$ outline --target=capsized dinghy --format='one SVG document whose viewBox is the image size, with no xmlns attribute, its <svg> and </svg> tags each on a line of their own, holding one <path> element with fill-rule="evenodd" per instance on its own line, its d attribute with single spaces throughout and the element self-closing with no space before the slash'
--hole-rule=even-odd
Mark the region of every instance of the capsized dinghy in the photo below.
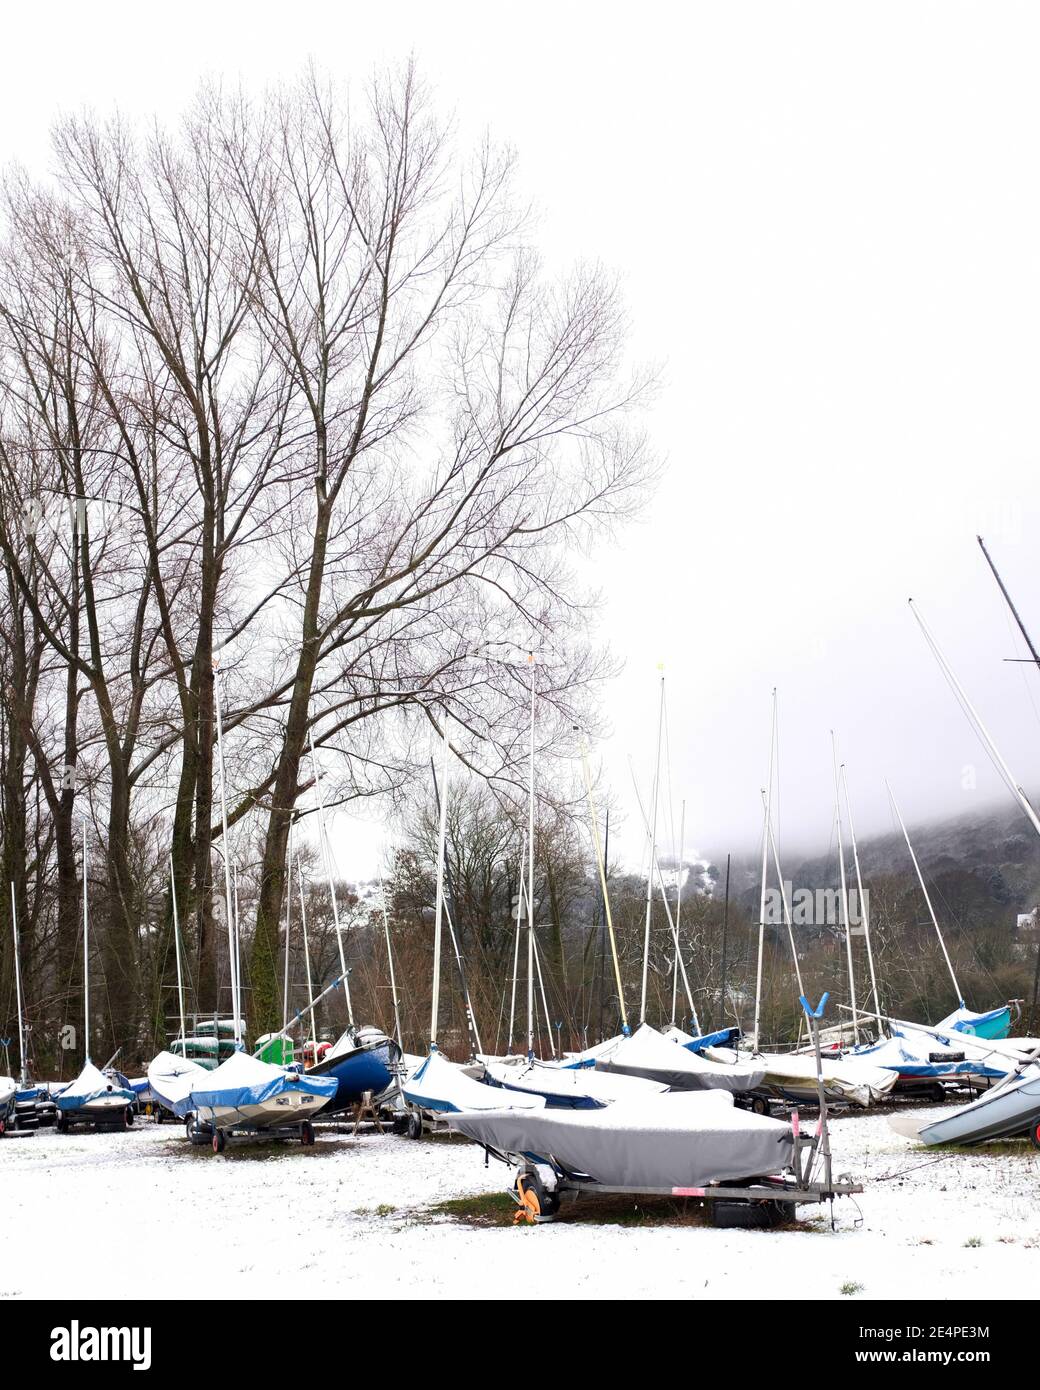
<svg viewBox="0 0 1040 1390">
<path fill-rule="evenodd" d="M 596 1070 L 649 1079 L 677 1089 L 693 1090 L 716 1089 L 737 1093 L 754 1090 L 761 1085 L 765 1074 L 764 1067 L 755 1059 L 742 1059 L 722 1062 L 703 1057 L 669 1040 L 647 1024 L 642 1024 L 631 1037 L 621 1039 L 613 1049 L 596 1059 Z"/>
<path fill-rule="evenodd" d="M 732 1095 L 720 1090 L 680 1094 L 670 1093 L 585 1111 L 552 1109 L 529 1112 L 498 1112 L 451 1114 L 448 1126 L 513 1161 L 534 1156 L 574 1176 L 585 1176 L 605 1185 L 650 1188 L 690 1187 L 775 1174 L 791 1165 L 795 1146 L 790 1123 L 751 1114 L 734 1106 Z"/>
<path fill-rule="evenodd" d="M 336 1092 L 336 1080 L 330 1077 L 304 1075 L 272 1065 L 239 1051 L 213 1071 L 202 1070 L 192 1076 L 190 1085 L 179 1099 L 171 1096 L 174 1113 L 182 1117 L 194 1112 L 199 1121 L 217 1130 L 268 1128 L 299 1125 L 313 1119 Z"/>
<path fill-rule="evenodd" d="M 924 1143 L 931 1146 L 949 1143 L 971 1144 L 999 1138 L 1028 1134 L 1035 1144 L 1040 1148 L 1040 1063 L 1032 1061 L 970 1103 L 921 1126 L 917 1134 Z"/>
<path fill-rule="evenodd" d="M 117 1080 L 104 1074 L 89 1060 L 77 1078 L 55 1095 L 59 1129 L 66 1129 L 70 1122 L 92 1121 L 97 1124 L 123 1128 L 132 1121 L 132 1108 L 136 1099 L 134 1091 L 120 1085 Z"/>
<path fill-rule="evenodd" d="M 474 1079 L 461 1068 L 448 1060 L 434 1047 L 416 1069 L 407 1076 L 401 1087 L 406 1102 L 422 1110 L 448 1113 L 503 1109 L 541 1110 L 546 1104 L 544 1096 L 518 1091 L 506 1091 Z"/>
<path fill-rule="evenodd" d="M 659 1094 L 668 1088 L 666 1084 L 640 1077 L 599 1071 L 586 1067 L 576 1068 L 534 1060 L 518 1066 L 508 1063 L 486 1063 L 484 1078 L 485 1084 L 512 1092 L 541 1095 L 549 1108 L 592 1109 L 638 1097 Z"/>
</svg>

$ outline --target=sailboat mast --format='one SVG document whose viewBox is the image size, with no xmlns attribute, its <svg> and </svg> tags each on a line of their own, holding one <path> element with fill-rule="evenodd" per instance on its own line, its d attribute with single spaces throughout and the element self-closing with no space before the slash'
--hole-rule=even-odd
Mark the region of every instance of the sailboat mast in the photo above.
<svg viewBox="0 0 1040 1390">
<path fill-rule="evenodd" d="M 354 1017 L 340 923 L 331 852 L 325 820 L 325 810 L 319 769 L 317 762 L 312 729 L 308 733 L 315 784 L 319 827 L 319 843 L 327 878 L 333 912 L 334 926 L 343 981 L 345 999 L 350 1027 L 354 1028 Z"/>
<path fill-rule="evenodd" d="M 534 829 L 535 807 L 535 745 L 536 671 L 533 651 L 528 657 L 531 667 L 529 763 L 528 828 L 528 877 L 527 900 L 528 922 L 527 1001 L 528 1019 L 528 1058 L 532 1059 L 534 1055 L 534 871 L 535 849 Z"/>
<path fill-rule="evenodd" d="M 640 1012 L 639 1020 L 641 1025 L 646 1022 L 646 1011 L 651 920 L 653 896 L 654 872 L 656 861 L 656 841 L 664 703 L 664 678 L 663 673 L 660 679 L 659 710 L 655 768 L 652 790 L 652 800 L 649 830 L 650 862 L 647 880 L 647 888 L 641 985 Z"/>
<path fill-rule="evenodd" d="M 444 910 L 453 952 L 459 974 L 468 1029 L 473 1057 L 481 1055 L 483 1051 L 471 998 L 465 966 L 448 899 L 453 903 L 457 903 L 451 871 L 450 858 L 446 852 L 444 869 L 446 890 Z M 431 766 L 437 808 L 439 814 L 440 798 L 434 762 L 431 757 Z"/>
<path fill-rule="evenodd" d="M 234 1033 L 236 1044 L 242 1040 L 237 971 L 237 961 L 238 957 L 234 916 L 230 858 L 230 847 L 227 817 L 225 765 L 223 749 L 221 700 L 220 695 L 220 671 L 214 664 L 214 696 L 217 736 L 218 767 L 223 845 L 223 858 L 225 886 L 225 905 L 227 925 Z"/>
<path fill-rule="evenodd" d="M 516 906 L 513 970 L 512 974 L 510 1016 L 508 1038 L 508 1051 L 512 1053 L 515 1025 L 515 1012 L 518 977 L 520 939 L 521 935 L 521 920 L 523 915 L 524 885 L 527 844 L 525 835 L 522 845 Z"/>
<path fill-rule="evenodd" d="M 882 1007 L 878 990 L 870 929 L 868 900 L 863 888 L 857 842 L 852 815 L 845 765 L 841 765 L 841 776 L 845 799 L 857 886 L 859 908 L 862 918 L 873 1002 L 875 1010 L 880 1011 Z"/>
<path fill-rule="evenodd" d="M 771 822 L 769 823 L 768 832 L 773 862 L 779 884 L 785 924 L 788 934 L 800 997 L 805 992 L 800 969 L 800 964 L 793 931 L 793 920 L 779 858 L 777 846 Z"/>
<path fill-rule="evenodd" d="M 27 1083 L 28 1077 L 26 1058 L 25 1033 L 23 1014 L 23 1004 L 21 988 L 15 883 L 11 881 L 10 885 L 11 903 L 11 915 L 13 942 L 13 951 L 18 1029 L 20 1080 L 23 1086 Z"/>
<path fill-rule="evenodd" d="M 304 948 L 305 970 L 308 999 L 313 1001 L 314 997 L 308 934 L 303 894 L 303 876 L 301 863 L 299 869 L 301 900 L 301 926 Z M 315 1012 L 313 1002 L 310 1009 L 310 1028 L 311 1038 L 314 1044 L 312 1064 L 317 1062 L 317 1029 Z"/>
<path fill-rule="evenodd" d="M 173 917 L 179 1012 L 181 1040 L 186 1037 L 186 1031 L 180 929 L 173 860 L 171 855 L 169 861 L 172 911 Z"/>
<path fill-rule="evenodd" d="M 592 788 L 586 739 L 582 733 L 580 747 L 594 853 L 599 877 L 604 911 L 612 958 L 623 1032 L 626 1036 L 630 1032 L 627 1015 L 607 884 L 607 847 L 606 843 L 601 857 L 598 822 Z M 609 835 L 609 814 L 608 810 L 607 829 Z M 602 1028 L 602 1004 L 601 1000 L 601 1032 Z"/>
<path fill-rule="evenodd" d="M 765 908 L 767 887 L 769 844 L 771 831 L 771 808 L 776 748 L 777 722 L 776 692 L 775 687 L 772 694 L 772 712 L 768 783 L 765 792 L 765 802 L 760 894 L 760 904 L 754 1022 L 754 1045 L 757 1052 L 761 1050 L 760 1030 L 764 948 Z"/>
<path fill-rule="evenodd" d="M 676 920 L 676 931 L 678 936 L 681 922 L 682 891 L 684 878 L 684 866 L 683 862 L 684 844 L 685 799 L 681 804 L 677 893 Z M 676 1026 L 676 1014 L 679 968 L 679 953 L 677 948 L 675 961 L 673 969 L 671 1021 L 672 1026 Z"/>
<path fill-rule="evenodd" d="M 919 863 L 911 842 L 899 808 L 890 785 L 886 782 L 886 787 L 894 810 L 902 830 L 933 925 L 936 932 L 959 1005 L 964 1008 L 964 1001 L 932 904 Z"/>
<path fill-rule="evenodd" d="M 722 933 L 721 984 L 720 999 L 720 1014 L 721 1026 L 725 1026 L 725 1017 L 727 994 L 727 958 L 730 888 L 731 854 L 727 853 L 723 924 Z"/>
<path fill-rule="evenodd" d="M 842 833 L 840 794 L 840 783 L 838 766 L 836 736 L 832 729 L 831 734 L 835 797 L 835 817 L 841 888 L 841 901 L 844 920 L 846 953 L 855 1044 L 859 1044 L 859 1029 L 849 914 L 849 905 Z"/>
<path fill-rule="evenodd" d="M 446 715 L 443 736 L 443 788 L 441 798 L 438 837 L 436 881 L 433 978 L 432 989 L 430 1041 L 431 1051 L 436 1049 L 439 1011 L 442 924 L 444 900 L 443 887 L 446 835 L 446 823 L 449 789 L 449 723 Z"/>
<path fill-rule="evenodd" d="M 1025 626 L 995 565 L 981 536 L 977 536 L 977 541 L 993 574 L 999 588 L 1030 652 L 1033 662 L 1040 668 L 1040 655 L 1035 647 Z"/>
<path fill-rule="evenodd" d="M 291 816 L 288 832 L 287 859 L 286 912 L 285 916 L 284 939 L 283 994 L 283 1019 L 288 1018 L 291 909 L 292 895 L 294 822 Z"/>
<path fill-rule="evenodd" d="M 381 892 L 382 912 L 392 998 L 396 1040 L 403 1052 L 403 1039 L 400 1019 L 398 998 L 395 975 L 395 971 L 388 915 L 386 901 L 386 885 L 384 876 L 381 886 Z"/>
<path fill-rule="evenodd" d="M 86 818 L 83 822 L 83 847 L 82 852 L 83 874 L 83 959 L 84 994 L 84 1054 L 86 1063 L 90 1061 L 90 1018 L 89 1009 L 90 1005 L 89 984 L 88 906 L 87 893 L 88 870 L 87 835 Z"/>
</svg>

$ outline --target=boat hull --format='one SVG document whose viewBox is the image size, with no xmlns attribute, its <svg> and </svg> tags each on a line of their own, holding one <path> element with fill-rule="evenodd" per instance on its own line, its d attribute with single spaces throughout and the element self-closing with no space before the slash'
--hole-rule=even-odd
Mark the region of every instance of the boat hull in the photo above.
<svg viewBox="0 0 1040 1390">
<path fill-rule="evenodd" d="M 389 1087 L 393 1079 L 393 1067 L 400 1058 L 400 1050 L 392 1039 L 384 1038 L 361 1046 L 336 1056 L 328 1056 L 304 1073 L 308 1076 L 322 1076 L 334 1078 L 337 1083 L 337 1090 L 325 1109 L 330 1112 L 344 1109 L 360 1101 L 367 1090 L 377 1096 Z"/>
<path fill-rule="evenodd" d="M 1040 1121 L 1040 1068 L 1031 1067 L 1027 1073 L 1017 1080 L 1001 1086 L 956 1111 L 921 1127 L 918 1133 L 923 1142 L 931 1146 L 952 1143 L 970 1144 L 1034 1132 Z"/>
<path fill-rule="evenodd" d="M 321 1096 L 289 1088 L 281 1094 L 266 1101 L 238 1106 L 200 1106 L 197 1112 L 197 1120 L 215 1129 L 243 1129 L 260 1130 L 301 1125 L 314 1118 L 323 1107 L 324 1102 Z"/>
</svg>

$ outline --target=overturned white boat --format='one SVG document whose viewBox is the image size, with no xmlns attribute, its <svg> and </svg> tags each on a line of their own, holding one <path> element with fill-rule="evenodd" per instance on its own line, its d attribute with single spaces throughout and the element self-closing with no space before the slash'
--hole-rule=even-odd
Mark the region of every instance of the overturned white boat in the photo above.
<svg viewBox="0 0 1040 1390">
<path fill-rule="evenodd" d="M 1000 1138 L 1026 1135 L 1040 1148 L 1040 1063 L 1034 1060 L 1020 1068 L 1005 1080 L 997 1083 L 981 1097 L 958 1109 L 923 1125 L 917 1131 L 918 1137 L 929 1146 L 952 1143 L 972 1144 Z"/>
<path fill-rule="evenodd" d="M 522 1065 L 489 1062 L 485 1064 L 484 1082 L 491 1088 L 500 1089 L 511 1095 L 516 1092 L 542 1096 L 549 1108 L 592 1109 L 639 1097 L 659 1094 L 667 1089 L 667 1083 L 621 1073 L 614 1074 L 589 1067 L 575 1067 L 524 1059 Z"/>
<path fill-rule="evenodd" d="M 734 1106 L 732 1095 L 722 1090 L 679 1094 L 668 1093 L 591 1110 L 498 1111 L 450 1114 L 448 1125 L 513 1163 L 533 1156 L 570 1175 L 587 1177 L 606 1186 L 679 1189 L 778 1173 L 792 1165 L 795 1138 L 789 1123 L 748 1113 Z"/>
<path fill-rule="evenodd" d="M 766 1071 L 758 1060 L 737 1056 L 717 1059 L 694 1052 L 665 1037 L 647 1024 L 643 1024 L 630 1036 L 621 1038 L 613 1048 L 598 1056 L 595 1063 L 597 1071 L 648 1079 L 672 1088 L 686 1090 L 719 1090 L 736 1093 L 745 1093 L 760 1087 Z"/>
<path fill-rule="evenodd" d="M 518 1109 L 527 1110 L 542 1109 L 546 1103 L 543 1096 L 518 1090 L 505 1091 L 477 1080 L 461 1067 L 449 1061 L 434 1047 L 425 1059 L 403 1081 L 401 1088 L 405 1101 L 422 1111 L 450 1113 L 490 1110 Z"/>
</svg>

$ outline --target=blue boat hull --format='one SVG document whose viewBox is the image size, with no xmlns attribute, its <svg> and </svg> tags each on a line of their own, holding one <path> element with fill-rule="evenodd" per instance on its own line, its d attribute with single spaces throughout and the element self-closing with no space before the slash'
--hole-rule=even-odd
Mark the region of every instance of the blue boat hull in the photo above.
<svg viewBox="0 0 1040 1390">
<path fill-rule="evenodd" d="M 337 1079 L 337 1091 L 325 1108 L 326 1113 L 346 1108 L 358 1102 L 366 1091 L 378 1094 L 385 1090 L 393 1080 L 392 1065 L 400 1056 L 396 1043 L 388 1039 L 363 1046 L 331 1059 L 326 1059 L 306 1071 L 307 1076 L 328 1076 Z"/>
</svg>

